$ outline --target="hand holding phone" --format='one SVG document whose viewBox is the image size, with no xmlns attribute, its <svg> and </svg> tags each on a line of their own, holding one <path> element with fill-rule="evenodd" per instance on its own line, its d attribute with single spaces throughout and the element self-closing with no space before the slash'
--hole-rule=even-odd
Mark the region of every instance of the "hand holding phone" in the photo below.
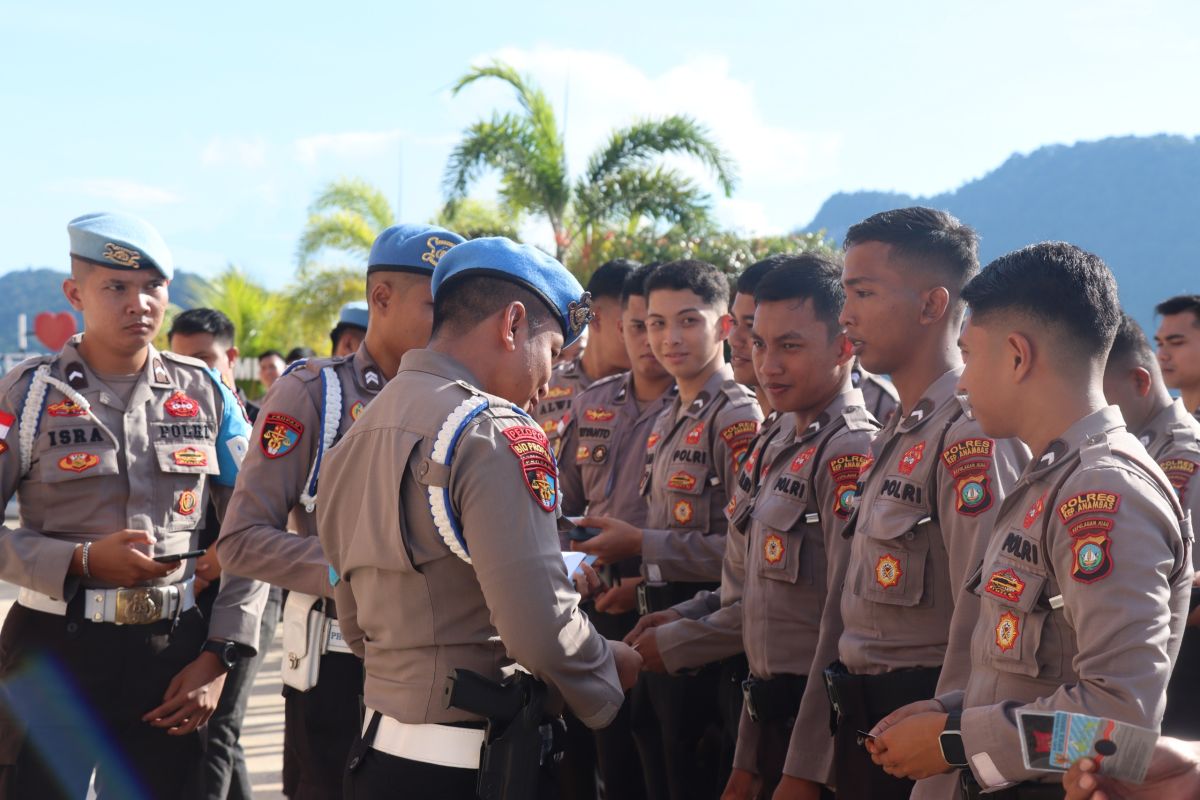
<svg viewBox="0 0 1200 800">
<path fill-rule="evenodd" d="M 206 554 L 206 549 L 195 550 L 174 554 L 154 556 L 153 560 L 159 563 L 176 563 L 183 560 L 198 558 Z"/>
</svg>

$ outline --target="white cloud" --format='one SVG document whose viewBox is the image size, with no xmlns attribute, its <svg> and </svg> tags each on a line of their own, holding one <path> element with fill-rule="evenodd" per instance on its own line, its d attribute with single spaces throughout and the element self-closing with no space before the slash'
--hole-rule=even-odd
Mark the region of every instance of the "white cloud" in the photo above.
<svg viewBox="0 0 1200 800">
<path fill-rule="evenodd" d="M 331 155 L 342 158 L 353 157 L 374 157 L 394 148 L 406 136 L 403 130 L 395 129 L 383 131 L 365 131 L 319 134 L 297 139 L 294 143 L 295 154 L 298 160 L 309 165 L 315 164 L 322 156 Z"/>
<path fill-rule="evenodd" d="M 577 170 L 613 129 L 644 118 L 660 117 L 676 113 L 690 115 L 707 126 L 715 138 L 735 160 L 744 181 L 779 183 L 835 175 L 842 142 L 840 135 L 832 131 L 789 129 L 768 120 L 753 84 L 731 76 L 729 59 L 719 55 L 701 55 L 657 75 L 650 75 L 613 53 L 541 47 L 530 50 L 506 48 L 475 61 L 481 63 L 495 57 L 532 76 L 563 115 L 565 99 L 566 134 L 572 169 Z M 497 84 L 489 89 L 488 100 L 497 100 L 496 89 L 511 96 L 510 90 Z"/>
<path fill-rule="evenodd" d="M 57 190 L 116 202 L 121 204 L 136 205 L 163 205 L 179 203 L 183 198 L 169 190 L 124 179 L 115 179 L 99 178 L 64 182 L 53 187 Z"/>
<path fill-rule="evenodd" d="M 260 136 L 251 139 L 231 138 L 218 136 L 210 140 L 201 153 L 201 162 L 206 166 L 218 166 L 230 164 L 247 168 L 256 168 L 264 165 L 267 147 L 265 142 Z"/>
</svg>

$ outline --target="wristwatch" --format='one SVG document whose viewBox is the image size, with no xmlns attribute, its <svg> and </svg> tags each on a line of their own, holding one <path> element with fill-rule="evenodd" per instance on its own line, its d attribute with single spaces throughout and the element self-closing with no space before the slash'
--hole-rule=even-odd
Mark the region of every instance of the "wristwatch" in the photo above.
<svg viewBox="0 0 1200 800">
<path fill-rule="evenodd" d="M 963 713 L 959 710 L 949 712 L 943 731 L 939 735 L 939 744 L 942 756 L 951 767 L 964 768 L 968 766 L 964 743 L 961 734 L 961 717 Z"/>
<path fill-rule="evenodd" d="M 230 670 L 237 662 L 240 656 L 236 643 L 226 640 L 207 640 L 202 648 L 202 652 L 210 652 L 215 654 L 225 666 L 226 670 Z"/>
</svg>

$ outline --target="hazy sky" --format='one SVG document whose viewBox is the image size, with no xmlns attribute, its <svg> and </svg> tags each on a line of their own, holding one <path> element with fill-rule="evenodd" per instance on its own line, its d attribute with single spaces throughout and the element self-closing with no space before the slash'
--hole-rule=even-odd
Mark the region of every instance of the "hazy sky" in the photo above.
<svg viewBox="0 0 1200 800">
<path fill-rule="evenodd" d="M 882 189 L 924 194 L 951 189 L 994 168 L 1014 151 L 1126 134 L 1200 134 L 1200 2 L 977 2 L 693 2 L 416 3 L 22 3 L 0 0 L 0 271 L 28 266 L 66 267 L 66 220 L 89 210 L 120 209 L 144 215 L 161 229 L 182 268 L 209 274 L 234 261 L 276 287 L 290 279 L 307 206 L 323 184 L 339 176 L 363 177 L 385 190 L 405 221 L 427 221 L 441 204 L 441 176 L 449 150 L 468 123 L 514 103 L 506 86 L 478 84 L 451 99 L 447 87 L 472 64 L 499 56 L 540 82 L 565 120 L 569 157 L 576 170 L 611 129 L 643 117 L 680 112 L 700 118 L 738 162 L 742 180 L 734 196 L 716 203 L 722 222 L 749 232 L 781 232 L 808 222 L 827 195 L 839 190 Z"/>
</svg>

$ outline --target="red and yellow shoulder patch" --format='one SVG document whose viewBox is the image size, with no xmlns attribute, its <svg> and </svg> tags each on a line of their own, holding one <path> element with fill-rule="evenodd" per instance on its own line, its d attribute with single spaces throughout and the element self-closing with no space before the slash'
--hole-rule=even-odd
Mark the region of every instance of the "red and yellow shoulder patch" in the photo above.
<svg viewBox="0 0 1200 800">
<path fill-rule="evenodd" d="M 543 510 L 550 512 L 554 511 L 558 502 L 558 474 L 555 461 L 551 453 L 548 440 L 544 432 L 537 427 L 527 426 L 515 426 L 501 430 L 508 442 L 509 449 L 518 457 L 526 485 L 534 499 Z"/>
<path fill-rule="evenodd" d="M 864 467 L 870 463 L 870 457 L 866 454 L 845 454 L 829 460 L 828 467 L 835 483 L 834 506 L 833 510 L 836 516 L 842 519 L 847 519 L 853 508 L 853 503 L 861 473 Z"/>
<path fill-rule="evenodd" d="M 272 412 L 267 414 L 259 439 L 262 452 L 269 458 L 279 458 L 292 451 L 301 439 L 304 431 L 304 425 L 289 415 L 276 412 Z"/>
</svg>

